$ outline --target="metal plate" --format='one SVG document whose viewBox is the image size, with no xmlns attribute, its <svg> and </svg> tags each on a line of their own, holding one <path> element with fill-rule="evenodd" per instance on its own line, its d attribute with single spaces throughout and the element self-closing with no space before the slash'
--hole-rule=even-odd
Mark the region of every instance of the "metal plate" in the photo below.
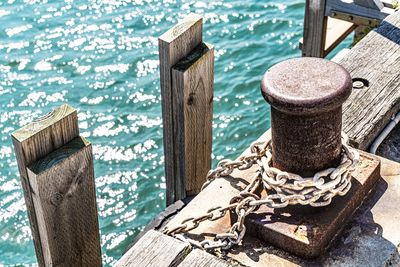
<svg viewBox="0 0 400 267">
<path fill-rule="evenodd" d="M 258 238 L 298 256 L 306 258 L 312 258 L 317 257 L 326 251 L 330 243 L 340 232 L 371 190 L 380 177 L 380 161 L 377 157 L 359 150 L 360 154 L 360 163 L 353 175 L 352 186 L 351 190 L 343 197 L 336 197 L 329 206 L 320 208 L 298 207 L 293 207 L 282 209 L 274 209 L 263 206 L 257 211 L 249 215 L 246 219 L 246 225 L 248 233 Z M 230 217 L 235 220 L 235 215 Z"/>
</svg>

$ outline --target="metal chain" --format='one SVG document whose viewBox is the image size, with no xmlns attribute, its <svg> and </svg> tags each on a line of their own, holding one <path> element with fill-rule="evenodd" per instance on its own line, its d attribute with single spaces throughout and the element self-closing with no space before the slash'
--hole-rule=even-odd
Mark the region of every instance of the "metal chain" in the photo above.
<svg viewBox="0 0 400 267">
<path fill-rule="evenodd" d="M 234 160 L 224 159 L 219 162 L 214 170 L 210 170 L 207 175 L 207 180 L 203 185 L 201 189 L 202 190 L 208 186 L 211 182 L 217 178 L 229 176 L 235 169 L 241 170 L 245 170 L 250 168 L 262 157 L 266 154 L 270 141 L 265 142 L 256 142 L 251 145 L 250 149 L 250 153 L 247 155 L 241 156 L 238 160 Z"/>
<path fill-rule="evenodd" d="M 256 163 L 259 167 L 255 176 L 247 186 L 236 196 L 231 199 L 230 204 L 225 207 L 220 206 L 210 209 L 203 215 L 196 217 L 191 217 L 186 219 L 180 224 L 171 229 L 165 228 L 163 233 L 173 236 L 194 246 L 206 250 L 219 248 L 223 250 L 228 249 L 234 245 L 240 243 L 246 231 L 244 223 L 245 217 L 262 205 L 266 205 L 271 208 L 283 208 L 289 205 L 309 205 L 315 207 L 328 206 L 331 202 L 332 198 L 338 195 L 342 196 L 346 194 L 351 187 L 351 175 L 359 161 L 359 153 L 345 144 L 342 145 L 342 158 L 339 166 L 335 168 L 331 168 L 318 172 L 312 177 L 304 178 L 296 174 L 282 171 L 276 168 L 272 167 L 272 158 L 271 139 L 265 142 L 253 143 L 250 149 L 250 154 L 241 157 L 234 161 L 226 159 L 219 162 L 216 169 L 210 171 L 207 176 L 207 180 L 203 185 L 202 190 L 210 184 L 216 178 L 228 176 L 236 169 L 243 170 L 248 169 Z M 234 209 L 237 216 L 237 221 L 231 226 L 229 231 L 225 233 L 217 234 L 214 240 L 207 239 L 200 242 L 195 240 L 184 237 L 183 234 L 197 228 L 201 222 L 208 220 L 211 221 L 217 220 L 225 216 L 227 212 Z M 261 184 L 267 192 L 267 196 L 262 199 L 254 192 L 260 187 Z"/>
</svg>

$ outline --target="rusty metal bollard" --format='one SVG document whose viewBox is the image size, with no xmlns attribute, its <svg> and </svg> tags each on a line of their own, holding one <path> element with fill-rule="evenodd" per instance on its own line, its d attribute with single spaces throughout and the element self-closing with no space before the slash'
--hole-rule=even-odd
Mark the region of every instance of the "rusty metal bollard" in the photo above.
<svg viewBox="0 0 400 267">
<path fill-rule="evenodd" d="M 342 103 L 350 96 L 352 88 L 352 82 L 349 72 L 336 63 L 324 59 L 303 57 L 284 61 L 273 66 L 265 73 L 261 83 L 261 91 L 266 101 L 271 104 L 271 122 L 272 136 L 273 166 L 282 170 L 299 174 L 307 177 L 312 176 L 315 172 L 339 165 L 341 154 Z"/>
</svg>

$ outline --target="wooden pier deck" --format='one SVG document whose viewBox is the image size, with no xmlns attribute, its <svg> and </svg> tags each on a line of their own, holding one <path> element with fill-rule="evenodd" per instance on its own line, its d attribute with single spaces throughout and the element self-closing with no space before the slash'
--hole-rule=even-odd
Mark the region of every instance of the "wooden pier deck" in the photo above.
<svg viewBox="0 0 400 267">
<path fill-rule="evenodd" d="M 117 266 L 132 266 L 127 259 L 143 257 L 136 252 L 143 250 L 142 240 L 156 239 L 162 241 L 166 247 L 176 243 L 179 248 L 173 255 L 162 248 L 146 261 L 141 262 L 142 266 L 151 266 L 155 257 L 158 262 L 172 262 L 166 258 L 174 257 L 173 264 L 161 264 L 156 266 L 186 266 L 190 258 L 191 266 L 350 266 L 375 266 L 400 265 L 400 235 L 396 228 L 400 218 L 400 209 L 395 203 L 400 197 L 400 164 L 381 157 L 381 178 L 368 200 L 359 209 L 340 237 L 336 239 L 327 253 L 314 260 L 304 260 L 265 243 L 256 237 L 246 234 L 242 246 L 233 247 L 222 259 L 197 249 L 191 249 L 182 242 L 152 230 L 143 236 L 133 247 L 128 250 Z M 346 55 L 339 62 L 349 70 L 353 78 L 358 78 L 366 84 L 363 88 L 355 89 L 344 107 L 343 129 L 348 135 L 353 146 L 362 149 L 366 149 L 387 123 L 392 115 L 398 112 L 400 103 L 400 11 L 385 19 L 380 27 L 370 33 Z M 244 171 L 234 171 L 231 176 L 213 181 L 209 186 L 202 191 L 167 224 L 170 226 L 176 224 L 189 216 L 204 214 L 210 207 L 209 203 L 212 198 L 212 206 L 225 205 L 248 183 L 254 170 L 252 168 Z M 229 214 L 222 219 L 212 222 L 206 221 L 189 233 L 200 234 L 206 232 L 208 236 L 228 230 L 230 225 Z M 266 132 L 259 140 L 265 140 L 270 132 Z"/>
<path fill-rule="evenodd" d="M 377 178 L 373 188 L 369 193 L 364 190 L 359 202 L 346 201 L 351 212 L 332 217 L 340 230 L 329 236 L 330 246 L 324 246 L 324 251 L 318 251 L 319 257 L 305 260 L 266 243 L 265 236 L 258 235 L 260 228 L 268 224 L 285 222 L 286 232 L 278 232 L 283 236 L 302 241 L 306 246 L 315 231 L 324 232 L 325 228 L 311 227 L 304 229 L 305 221 L 287 221 L 287 212 L 270 211 L 265 218 L 240 215 L 247 229 L 241 245 L 231 247 L 228 251 L 209 253 L 190 244 L 183 238 L 175 238 L 161 233 L 161 229 L 167 225 L 170 229 L 179 224 L 185 219 L 202 215 L 205 220 L 187 234 L 200 241 L 214 238 L 216 234 L 225 233 L 230 229 L 233 216 L 227 211 L 215 220 L 215 216 L 203 215 L 216 206 L 225 207 L 253 178 L 257 170 L 256 164 L 248 169 L 235 168 L 230 175 L 214 180 L 204 190 L 200 189 L 210 165 L 212 114 L 214 62 L 213 46 L 202 42 L 202 17 L 193 15 L 173 28 L 160 38 L 161 82 L 165 138 L 167 194 L 167 204 L 177 201 L 152 222 L 115 265 L 120 267 L 137 266 L 177 267 L 276 266 L 400 266 L 400 233 L 397 226 L 400 221 L 400 164 L 362 151 L 367 149 L 383 128 L 400 109 L 400 10 L 388 17 L 345 55 L 336 60 L 349 71 L 353 79 L 353 91 L 343 108 L 343 129 L 353 147 L 360 149 L 361 161 L 352 175 L 353 188 L 363 186 L 357 175 Z M 21 128 L 12 135 L 39 266 L 101 266 L 100 236 L 98 223 L 92 148 L 89 142 L 79 135 L 77 111 L 68 105 L 63 105 L 48 115 Z M 269 129 L 257 141 L 265 141 L 272 136 Z M 345 88 L 350 89 L 350 80 L 347 75 Z M 271 216 L 279 214 L 273 223 L 269 220 Z M 340 139 L 340 126 L 334 134 Z M 326 191 L 315 194 L 320 199 Z M 249 155 L 250 147 L 241 154 Z M 336 205 L 323 207 L 323 212 Z M 346 167 L 343 173 L 348 174 L 351 170 Z M 184 196 L 196 194 L 191 200 Z M 280 201 L 289 203 L 287 196 Z"/>
<path fill-rule="evenodd" d="M 371 32 L 356 45 L 339 63 L 347 69 L 351 74 L 353 78 L 360 78 L 365 80 L 366 87 L 355 89 L 343 108 L 343 129 L 348 135 L 351 141 L 351 145 L 362 150 L 366 150 L 374 139 L 389 121 L 400 109 L 400 19 L 399 10 L 393 15 L 389 16 L 378 28 Z"/>
<path fill-rule="evenodd" d="M 358 211 L 354 217 L 345 229 L 341 237 L 337 238 L 328 253 L 314 260 L 307 260 L 296 257 L 284 251 L 267 244 L 256 237 L 250 235 L 246 235 L 241 246 L 236 246 L 222 259 L 198 249 L 190 249 L 182 242 L 159 232 L 152 230 L 148 232 L 128 251 L 116 266 L 205 266 L 250 266 L 254 267 L 277 266 L 388 266 L 400 266 L 400 260 L 399 248 L 400 242 L 400 234 L 397 229 L 400 218 L 400 209 L 396 204 L 400 196 L 400 164 L 381 158 L 382 168 L 381 174 L 382 178 L 378 183 L 374 192 Z M 170 250 L 161 249 L 149 256 L 145 253 L 137 255 L 139 251 L 147 250 L 158 242 L 153 239 L 163 240 L 164 246 L 177 246 L 182 249 L 171 255 Z M 197 209 L 206 196 L 209 192 L 199 194 L 176 218 L 178 219 L 187 216 L 187 213 L 197 213 Z M 213 229 L 217 232 L 227 228 L 230 221 L 225 219 L 201 227 L 198 232 Z M 234 183 L 236 178 L 221 179 L 219 184 L 212 187 L 214 191 L 218 187 L 220 191 L 226 193 L 227 188 L 231 188 L 230 183 Z M 132 265 L 128 258 L 137 258 L 139 256 L 141 265 Z M 150 246 L 143 246 L 142 240 L 153 240 Z M 174 264 L 170 264 L 170 257 L 174 257 Z M 189 258 L 192 265 L 185 265 Z"/>
</svg>

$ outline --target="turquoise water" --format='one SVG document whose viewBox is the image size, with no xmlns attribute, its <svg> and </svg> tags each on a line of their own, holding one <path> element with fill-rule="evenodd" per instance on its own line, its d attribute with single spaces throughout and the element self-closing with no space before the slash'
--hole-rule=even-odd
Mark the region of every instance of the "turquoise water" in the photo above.
<svg viewBox="0 0 400 267">
<path fill-rule="evenodd" d="M 269 109 L 259 93 L 259 82 L 266 69 L 279 61 L 300 55 L 297 45 L 302 33 L 304 0 L 246 1 L 221 1 L 87 0 L 83 1 L 63 0 L 1 0 L 0 5 L 0 241 L 0 265 L 33 265 L 36 261 L 31 235 L 10 136 L 13 131 L 65 102 L 78 109 L 81 133 L 93 143 L 97 192 L 103 261 L 106 266 L 111 265 L 120 257 L 126 247 L 151 219 L 165 208 L 165 187 L 158 61 L 157 38 L 187 13 L 194 12 L 204 15 L 204 40 L 215 45 L 215 86 L 213 136 L 213 165 L 223 157 L 234 158 L 269 127 Z"/>
</svg>

